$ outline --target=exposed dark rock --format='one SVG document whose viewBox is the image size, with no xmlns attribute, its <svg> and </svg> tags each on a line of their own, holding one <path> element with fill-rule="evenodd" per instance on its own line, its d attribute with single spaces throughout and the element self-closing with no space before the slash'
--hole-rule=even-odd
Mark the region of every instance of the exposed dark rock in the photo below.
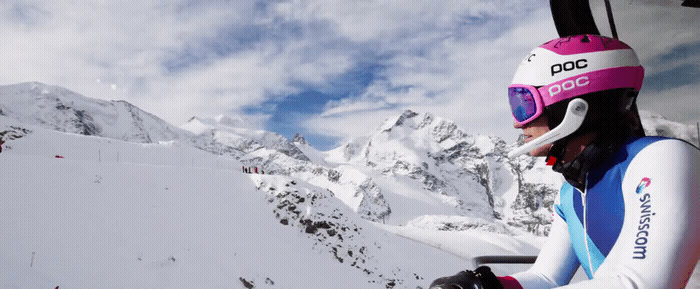
<svg viewBox="0 0 700 289">
<path fill-rule="evenodd" d="M 245 288 L 251 289 L 256 287 L 253 281 L 249 281 L 243 278 L 244 277 L 239 277 L 239 279 Z"/>
</svg>

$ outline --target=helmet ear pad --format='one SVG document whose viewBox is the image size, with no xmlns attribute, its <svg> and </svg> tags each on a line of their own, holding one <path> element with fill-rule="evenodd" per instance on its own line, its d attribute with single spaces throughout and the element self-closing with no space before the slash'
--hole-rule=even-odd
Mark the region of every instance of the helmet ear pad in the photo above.
<svg viewBox="0 0 700 289">
<path fill-rule="evenodd" d="M 637 92 L 630 88 L 621 88 L 595 92 L 575 97 L 584 99 L 589 105 L 589 109 L 584 122 L 579 129 L 566 138 L 559 141 L 563 141 L 590 132 L 596 132 L 598 137 L 602 136 L 620 138 L 625 138 L 635 135 L 643 135 L 643 129 L 640 122 L 636 104 L 636 100 Z M 545 108 L 544 112 L 547 116 L 550 129 L 557 127 L 562 121 L 566 112 L 567 105 L 573 98 L 552 104 Z"/>
</svg>

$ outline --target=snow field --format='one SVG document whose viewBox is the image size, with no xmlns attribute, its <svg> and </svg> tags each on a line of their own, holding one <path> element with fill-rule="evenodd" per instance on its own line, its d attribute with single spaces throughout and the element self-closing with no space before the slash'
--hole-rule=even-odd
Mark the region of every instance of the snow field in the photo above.
<svg viewBox="0 0 700 289">
<path fill-rule="evenodd" d="M 255 188 L 257 179 L 280 187 L 291 178 L 280 176 L 242 174 L 238 161 L 219 157 L 174 143 L 144 145 L 36 129 L 31 134 L 10 142 L 11 148 L 1 153 L 0 184 L 3 201 L 0 205 L 0 287 L 5 288 L 189 288 L 235 288 L 244 281 L 253 283 L 259 288 L 383 288 L 388 281 L 398 288 L 426 287 L 433 278 L 466 268 L 470 262 L 454 255 L 393 234 L 389 227 L 375 227 L 355 214 L 339 200 L 332 200 L 354 224 L 361 227 L 362 234 L 353 241 L 369 248 L 367 259 L 373 271 L 371 275 L 337 260 L 304 232 L 295 227 L 281 225 L 274 215 L 265 192 Z M 305 190 L 325 190 L 296 180 Z M 420 234 L 428 240 L 433 233 L 426 231 Z M 474 243 L 483 240 L 473 236 Z M 499 254 L 509 251 L 499 248 Z"/>
<path fill-rule="evenodd" d="M 385 196 L 395 210 L 387 225 L 369 222 L 359 217 L 348 205 L 351 192 L 342 187 L 331 187 L 327 179 L 306 177 L 311 183 L 284 176 L 242 174 L 240 161 L 214 155 L 177 142 L 141 144 L 96 137 L 64 133 L 29 127 L 33 132 L 22 138 L 9 141 L 0 157 L 0 288 L 131 288 L 241 288 L 247 282 L 261 288 L 385 288 L 392 283 L 395 288 L 424 288 L 435 278 L 474 268 L 473 257 L 483 255 L 536 255 L 543 241 L 542 237 L 505 235 L 480 231 L 435 231 L 432 224 L 459 223 L 476 223 L 453 215 L 431 215 L 432 210 L 446 210 L 444 203 L 411 187 L 415 180 L 388 179 L 379 174 L 336 166 L 345 173 L 339 178 L 346 182 L 360 182 L 370 176 L 386 191 Z M 269 187 L 279 192 L 292 182 L 296 183 L 293 188 L 307 195 L 334 195 L 318 205 L 302 207 L 304 218 L 341 212 L 344 227 L 359 227 L 359 233 L 347 235 L 345 239 L 321 238 L 326 232 L 307 234 L 301 224 L 282 225 L 275 215 Z M 359 247 L 366 247 L 361 268 L 351 265 L 348 252 Z M 527 266 L 491 265 L 499 276 L 525 270 Z M 493 184 L 494 189 L 505 197 L 511 193 L 510 184 Z M 700 288 L 697 268 L 687 288 Z M 340 252 L 334 256 L 333 247 Z M 328 188 L 339 194 L 330 194 Z"/>
<path fill-rule="evenodd" d="M 182 165 L 95 162 L 74 151 L 64 151 L 65 159 L 57 159 L 50 155 L 33 155 L 19 154 L 19 139 L 12 151 L 1 154 L 0 181 L 4 201 L 0 207 L 0 249 L 0 263 L 7 265 L 0 274 L 0 288 L 52 288 L 59 285 L 68 288 L 228 288 L 242 284 L 241 278 L 263 284 L 266 279 L 293 287 L 311 284 L 315 287 L 330 285 L 332 280 L 322 278 L 315 281 L 309 278 L 312 273 L 322 276 L 343 271 L 344 267 L 326 256 L 311 252 L 309 240 L 300 237 L 298 232 L 279 225 L 274 218 L 263 194 L 255 189 L 249 177 L 238 170 L 212 169 Z M 140 145 L 124 144 L 122 154 L 151 154 Z M 189 159 L 197 153 L 165 145 L 160 148 L 170 152 L 171 158 L 187 153 Z M 54 138 L 55 143 L 83 143 L 83 137 L 72 135 Z M 348 271 L 340 276 L 360 281 L 361 272 Z M 38 141 L 33 136 L 24 137 L 27 143 Z"/>
</svg>

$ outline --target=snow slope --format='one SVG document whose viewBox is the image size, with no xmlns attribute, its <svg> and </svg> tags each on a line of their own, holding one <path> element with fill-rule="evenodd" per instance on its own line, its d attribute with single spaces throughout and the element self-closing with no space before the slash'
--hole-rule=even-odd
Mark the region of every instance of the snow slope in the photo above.
<svg viewBox="0 0 700 289">
<path fill-rule="evenodd" d="M 361 218 L 326 190 L 287 176 L 242 174 L 238 160 L 214 155 L 177 143 L 141 144 L 45 130 L 30 126 L 31 133 L 12 141 L 12 146 L 0 155 L 0 184 L 3 200 L 0 204 L 0 288 L 197 288 L 240 288 L 251 283 L 260 288 L 410 288 L 425 287 L 433 278 L 470 266 L 470 257 L 485 250 L 497 254 L 533 253 L 537 251 L 535 242 L 500 236 L 501 242 L 493 242 L 490 237 L 467 231 L 453 237 L 434 235 L 435 232 L 377 225 Z M 299 214 L 288 209 L 292 191 L 307 198 L 296 204 Z M 453 242 L 441 251 L 423 243 L 435 245 L 438 240 Z"/>
</svg>

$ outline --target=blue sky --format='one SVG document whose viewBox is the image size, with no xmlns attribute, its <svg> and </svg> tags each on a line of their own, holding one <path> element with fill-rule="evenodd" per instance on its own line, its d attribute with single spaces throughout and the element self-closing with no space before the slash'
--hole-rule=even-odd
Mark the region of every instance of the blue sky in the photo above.
<svg viewBox="0 0 700 289">
<path fill-rule="evenodd" d="M 36 81 L 62 86 L 92 98 L 126 100 L 176 125 L 181 124 L 193 116 L 209 117 L 218 115 L 243 116 L 258 128 L 277 132 L 291 138 L 299 131 L 317 148 L 329 149 L 348 139 L 370 134 L 382 121 L 407 109 L 430 113 L 455 121 L 465 132 L 497 135 L 513 142 L 519 133 L 512 126 L 504 94 L 519 61 L 534 47 L 557 36 L 546 1 L 499 1 L 457 0 L 431 1 L 318 0 L 236 1 L 10 1 L 0 3 L 2 69 L 0 73 L 0 84 Z M 641 109 L 655 111 L 673 120 L 694 124 L 699 118 L 700 58 L 700 9 L 685 8 L 672 1 L 612 1 L 620 38 L 636 49 L 647 75 L 639 100 Z M 610 35 L 602 4 L 592 1 L 594 14 L 604 35 Z"/>
</svg>

